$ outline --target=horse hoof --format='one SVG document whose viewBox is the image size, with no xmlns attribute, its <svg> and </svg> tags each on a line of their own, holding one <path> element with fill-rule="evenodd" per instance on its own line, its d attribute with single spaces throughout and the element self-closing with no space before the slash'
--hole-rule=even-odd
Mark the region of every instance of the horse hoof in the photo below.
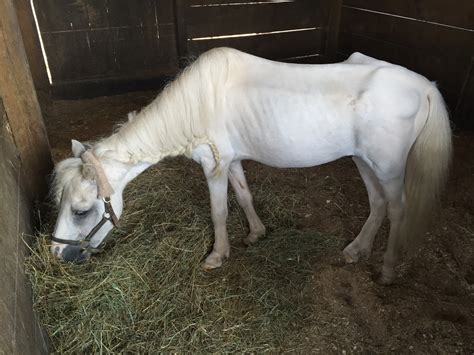
<svg viewBox="0 0 474 355">
<path fill-rule="evenodd" d="M 345 259 L 346 263 L 357 263 L 359 260 L 359 256 L 357 251 L 355 251 L 349 244 L 343 251 L 343 255 Z"/>
<path fill-rule="evenodd" d="M 378 278 L 376 282 L 380 285 L 384 286 L 388 286 L 394 283 L 394 276 L 385 274 L 382 272 L 380 276 Z"/>
<path fill-rule="evenodd" d="M 369 259 L 371 254 L 371 250 L 367 248 L 358 248 L 351 245 L 353 244 L 349 244 L 343 251 L 343 254 L 347 263 L 356 263 L 361 260 L 360 259 L 364 260 L 368 260 Z"/>
<path fill-rule="evenodd" d="M 258 236 L 249 234 L 247 237 L 243 238 L 243 242 L 246 246 L 250 246 L 249 247 L 253 245 L 257 242 L 258 238 Z"/>
<path fill-rule="evenodd" d="M 204 263 L 202 264 L 202 268 L 207 271 L 208 271 L 221 267 L 223 262 L 223 258 L 220 256 L 213 253 L 211 253 L 206 259 Z"/>
<path fill-rule="evenodd" d="M 248 246 L 252 246 L 253 245 L 257 242 L 259 238 L 265 235 L 266 231 L 265 226 L 257 231 L 250 232 L 244 239 L 243 237 L 243 243 Z"/>
</svg>

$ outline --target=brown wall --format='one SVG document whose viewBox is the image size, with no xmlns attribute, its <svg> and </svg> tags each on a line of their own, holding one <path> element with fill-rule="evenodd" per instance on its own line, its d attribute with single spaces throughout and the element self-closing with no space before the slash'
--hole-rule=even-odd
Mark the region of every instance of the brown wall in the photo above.
<svg viewBox="0 0 474 355">
<path fill-rule="evenodd" d="M 68 96 L 95 93 L 81 85 L 91 82 L 106 84 L 105 94 L 118 87 L 120 80 L 125 80 L 124 90 L 134 89 L 136 79 L 152 79 L 175 74 L 188 57 L 193 57 L 210 48 L 221 46 L 230 46 L 268 58 L 285 61 L 314 63 L 329 62 L 344 58 L 356 51 L 405 66 L 424 75 L 438 83 L 450 107 L 454 122 L 461 128 L 474 128 L 474 0 L 459 0 L 455 2 L 440 0 L 283 0 L 276 2 L 269 0 L 256 1 L 250 0 L 85 0 L 34 0 L 51 69 L 56 93 L 66 92 L 75 85 L 79 88 Z"/>
<path fill-rule="evenodd" d="M 114 0 L 34 0 L 39 24 L 53 79 L 53 93 L 75 96 L 67 92 L 73 87 L 80 87 L 75 92 L 81 97 L 80 88 L 94 83 L 108 83 L 109 87 L 126 80 L 133 85 L 133 81 L 174 76 L 180 67 L 194 57 L 208 49 L 219 46 L 229 46 L 272 59 L 300 62 L 320 62 L 329 60 L 335 53 L 335 33 L 341 0 L 283 0 L 276 2 L 269 0 L 258 1 L 246 0 L 235 1 L 227 0 L 138 0 L 134 1 Z"/>
<path fill-rule="evenodd" d="M 474 0 L 459 0 L 455 2 L 440 0 L 343 0 L 339 37 L 339 58 L 344 58 L 356 50 L 375 57 L 405 66 L 428 77 L 429 79 L 437 82 L 452 112 L 452 118 L 458 127 L 474 129 Z"/>
<path fill-rule="evenodd" d="M 177 58 L 175 38 L 174 7 L 172 0 L 66 0 L 62 1 L 50 0 L 34 0 L 38 20 L 53 80 L 57 84 L 78 81 L 113 78 L 143 78 L 173 73 L 177 71 Z"/>
<path fill-rule="evenodd" d="M 0 99 L 0 220 L 0 249 L 2 254 L 0 261 L 0 354 L 47 354 L 47 348 L 32 308 L 32 299 L 31 290 L 24 273 L 24 257 L 27 251 L 23 239 L 32 232 L 31 206 L 25 186 L 24 172 L 19 157 L 19 153 L 15 146 L 2 100 Z"/>
<path fill-rule="evenodd" d="M 50 172 L 52 164 L 48 142 L 26 55 L 15 9 L 12 0 L 1 0 L 0 5 L 0 202 L 0 249 L 2 254 L 0 260 L 0 354 L 41 354 L 47 352 L 46 345 L 38 326 L 32 307 L 31 291 L 24 273 L 23 261 L 27 251 L 25 241 L 29 240 L 26 235 L 33 232 L 33 220 L 34 202 L 43 198 L 47 188 L 46 175 Z"/>
</svg>

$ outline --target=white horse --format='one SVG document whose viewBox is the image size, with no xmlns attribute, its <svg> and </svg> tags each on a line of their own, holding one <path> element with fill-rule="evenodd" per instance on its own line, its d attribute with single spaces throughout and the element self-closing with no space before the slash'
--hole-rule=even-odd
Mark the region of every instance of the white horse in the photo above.
<svg viewBox="0 0 474 355">
<path fill-rule="evenodd" d="M 126 184 L 150 166 L 169 156 L 185 155 L 201 165 L 208 183 L 215 234 L 214 247 L 202 266 L 207 269 L 218 268 L 229 255 L 230 248 L 226 228 L 228 179 L 248 219 L 250 232 L 244 241 L 253 245 L 265 232 L 265 228 L 255 211 L 241 164 L 242 160 L 249 159 L 280 168 L 313 166 L 326 163 L 350 155 L 356 164 L 368 191 L 370 214 L 358 236 L 343 251 L 346 261 L 353 262 L 369 257 L 375 236 L 387 212 L 391 223 L 389 239 L 382 270 L 382 281 L 388 283 L 393 280 L 398 251 L 424 233 L 421 228 L 445 181 L 451 156 L 451 132 L 445 104 L 435 85 L 422 76 L 402 67 L 355 53 L 345 62 L 326 65 L 303 65 L 274 62 L 227 48 L 218 48 L 203 54 L 173 82 L 150 104 L 139 112 L 130 114 L 129 121 L 113 134 L 88 147 L 76 141 L 72 143 L 73 157 L 60 162 L 55 169 L 55 195 L 60 208 L 52 245 L 52 253 L 66 260 L 84 261 L 102 242 L 122 212 L 122 193 Z"/>
</svg>

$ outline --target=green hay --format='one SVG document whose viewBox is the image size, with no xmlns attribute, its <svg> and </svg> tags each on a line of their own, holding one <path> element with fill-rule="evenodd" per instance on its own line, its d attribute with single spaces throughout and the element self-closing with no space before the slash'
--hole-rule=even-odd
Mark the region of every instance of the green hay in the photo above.
<svg viewBox="0 0 474 355">
<path fill-rule="evenodd" d="M 315 261 L 326 249 L 341 248 L 341 240 L 323 236 L 312 230 L 298 229 L 298 218 L 293 211 L 299 197 L 293 193 L 287 195 L 267 178 L 252 188 L 257 209 L 268 230 L 267 237 L 248 249 L 240 241 L 247 232 L 247 223 L 244 215 L 230 193 L 228 228 L 232 246 L 230 258 L 221 269 L 210 272 L 203 271 L 200 266 L 212 245 L 213 235 L 206 182 L 199 168 L 193 163 L 183 159 L 174 159 L 148 171 L 131 183 L 125 194 L 125 211 L 119 228 L 114 231 L 105 252 L 82 266 L 62 263 L 50 257 L 47 234 L 40 234 L 35 248 L 26 265 L 34 289 L 36 310 L 50 337 L 53 351 L 83 353 L 179 351 L 184 352 L 235 352 L 298 351 L 298 335 L 314 311 L 311 300 L 314 296 L 310 282 Z"/>
</svg>

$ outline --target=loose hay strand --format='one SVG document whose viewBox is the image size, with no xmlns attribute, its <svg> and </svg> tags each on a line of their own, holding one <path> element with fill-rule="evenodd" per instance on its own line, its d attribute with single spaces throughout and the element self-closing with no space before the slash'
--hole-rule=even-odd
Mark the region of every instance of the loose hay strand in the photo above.
<svg viewBox="0 0 474 355">
<path fill-rule="evenodd" d="M 250 249 L 245 248 L 239 240 L 246 232 L 245 214 L 239 212 L 235 199 L 231 196 L 228 227 L 232 247 L 231 258 L 222 269 L 207 273 L 201 270 L 200 265 L 212 245 L 213 238 L 206 183 L 198 167 L 183 159 L 174 159 L 148 171 L 131 183 L 125 194 L 125 210 L 120 227 L 113 234 L 105 252 L 84 265 L 63 264 L 50 256 L 48 234 L 43 232 L 37 236 L 37 244 L 26 264 L 35 295 L 35 305 L 41 320 L 51 339 L 52 350 L 57 352 L 92 353 L 175 351 L 184 352 L 253 352 L 298 350 L 297 339 L 304 320 L 312 315 L 310 278 L 312 273 L 312 263 L 323 250 L 340 246 L 341 240 L 323 237 L 314 230 L 299 230 L 293 210 L 298 197 L 293 194 L 277 193 L 270 179 L 265 179 L 254 188 L 256 206 L 269 231 L 269 236 Z"/>
</svg>

